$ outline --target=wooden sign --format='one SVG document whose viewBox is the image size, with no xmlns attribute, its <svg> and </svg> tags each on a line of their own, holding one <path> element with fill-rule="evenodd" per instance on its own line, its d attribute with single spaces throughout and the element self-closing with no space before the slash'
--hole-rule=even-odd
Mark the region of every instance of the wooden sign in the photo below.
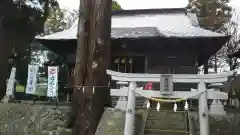
<svg viewBox="0 0 240 135">
<path fill-rule="evenodd" d="M 160 80 L 160 94 L 163 95 L 171 95 L 173 91 L 173 76 L 171 75 L 161 75 Z"/>
</svg>

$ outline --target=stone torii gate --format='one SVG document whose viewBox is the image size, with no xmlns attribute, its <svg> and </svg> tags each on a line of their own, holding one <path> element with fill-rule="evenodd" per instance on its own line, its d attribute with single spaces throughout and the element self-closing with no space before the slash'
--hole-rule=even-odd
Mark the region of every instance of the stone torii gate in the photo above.
<svg viewBox="0 0 240 135">
<path fill-rule="evenodd" d="M 124 135 L 134 135 L 134 124 L 135 104 L 136 96 L 140 95 L 149 98 L 156 97 L 154 98 L 159 98 L 176 99 L 180 98 L 185 99 L 199 99 L 199 115 L 200 131 L 200 135 L 209 135 L 209 112 L 207 103 L 208 99 L 217 100 L 228 100 L 228 94 L 223 92 L 217 91 L 212 90 L 214 89 L 207 89 L 206 86 L 207 83 L 220 83 L 228 81 L 228 77 L 233 75 L 235 72 L 230 72 L 219 74 L 207 74 L 203 75 L 191 74 L 145 74 L 127 73 L 123 73 L 107 70 L 107 74 L 110 75 L 112 80 L 124 82 L 129 82 L 129 87 L 123 87 L 119 89 L 111 89 L 111 96 L 120 96 L 122 97 L 127 96 L 128 98 L 126 112 L 125 124 Z M 198 90 L 192 89 L 190 91 L 173 91 L 173 83 L 198 83 Z M 136 83 L 139 82 L 160 82 L 160 91 L 152 90 L 145 91 L 140 88 L 137 88 Z"/>
</svg>

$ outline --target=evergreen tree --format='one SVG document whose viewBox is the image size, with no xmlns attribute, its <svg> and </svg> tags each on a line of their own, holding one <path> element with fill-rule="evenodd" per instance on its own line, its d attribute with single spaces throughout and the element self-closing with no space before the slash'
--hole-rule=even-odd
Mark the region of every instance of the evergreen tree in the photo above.
<svg viewBox="0 0 240 135">
<path fill-rule="evenodd" d="M 46 20 L 44 28 L 44 33 L 43 31 L 42 35 L 47 35 L 61 31 L 62 31 L 71 27 L 72 25 L 76 20 L 78 16 L 78 12 L 77 10 L 69 11 L 65 9 L 62 9 L 58 7 L 54 7 L 49 9 L 49 14 Z M 34 42 L 32 45 L 32 54 L 31 58 L 32 63 L 37 64 L 41 64 L 39 65 L 45 64 L 40 60 L 44 57 L 46 59 L 51 60 L 46 62 L 48 63 L 48 64 L 52 62 L 49 61 L 53 61 L 57 59 L 57 56 L 50 52 L 45 48 L 38 43 Z M 122 9 L 120 5 L 115 1 L 113 1 L 112 4 L 112 10 L 120 10 Z M 47 61 L 43 61 L 45 62 Z"/>
<path fill-rule="evenodd" d="M 191 11 L 195 13 L 196 13 L 197 16 L 199 21 L 200 26 L 206 29 L 211 30 L 217 32 L 224 32 L 226 29 L 225 24 L 228 23 L 231 18 L 231 11 L 232 9 L 229 5 L 228 7 L 229 0 L 190 0 L 187 8 Z"/>
<path fill-rule="evenodd" d="M 29 59 L 30 51 L 30 42 L 34 39 L 35 35 L 43 32 L 44 23 L 48 15 L 48 9 L 54 7 L 58 6 L 57 0 L 1 0 L 0 3 L 0 70 L 1 68 L 0 75 L 1 73 L 0 80 L 0 99 L 4 96 L 6 88 L 6 83 L 5 81 L 8 77 L 10 69 L 13 65 L 17 67 L 17 74 L 16 78 L 22 83 L 26 83 L 27 73 L 27 67 Z M 12 61 L 14 63 L 8 63 Z"/>
<path fill-rule="evenodd" d="M 189 3 L 187 7 L 189 11 L 196 13 L 197 16 L 199 21 L 200 27 L 217 32 L 223 33 L 226 32 L 227 29 L 226 24 L 230 21 L 232 13 L 231 14 L 232 9 L 228 4 L 230 0 L 189 0 Z M 213 67 L 216 73 L 217 71 L 217 55 L 215 55 L 208 61 L 205 62 L 204 67 L 204 73 L 207 74 L 208 72 L 209 67 Z"/>
<path fill-rule="evenodd" d="M 110 65 L 110 51 L 111 29 L 111 8 L 116 7 L 119 9 L 119 6 L 113 6 L 112 0 L 105 0 L 101 1 L 95 0 L 91 1 L 87 0 L 80 0 L 80 9 L 83 13 L 81 18 L 79 18 L 77 48 L 75 69 L 74 72 L 74 86 L 72 112 L 68 123 L 68 127 L 73 127 L 73 135 L 94 135 L 98 125 L 100 119 L 104 111 L 104 108 L 111 106 L 111 100 L 110 91 L 108 87 L 109 79 L 106 74 L 106 70 Z M 85 86 L 79 88 L 75 86 Z M 93 86 L 97 86 L 93 90 Z"/>
</svg>

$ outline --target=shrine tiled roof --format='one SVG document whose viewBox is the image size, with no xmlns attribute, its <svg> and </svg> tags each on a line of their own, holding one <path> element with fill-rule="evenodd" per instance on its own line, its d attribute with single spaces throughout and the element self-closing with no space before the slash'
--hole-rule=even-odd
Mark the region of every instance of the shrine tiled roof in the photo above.
<svg viewBox="0 0 240 135">
<path fill-rule="evenodd" d="M 111 37 L 116 38 L 124 38 L 129 37 L 133 38 L 148 37 L 153 37 L 164 36 L 164 35 L 160 33 L 156 27 L 140 27 L 138 28 L 112 28 Z"/>
<path fill-rule="evenodd" d="M 225 35 L 207 30 L 199 27 L 197 19 L 195 15 L 187 13 L 185 9 L 144 9 L 142 10 L 130 10 L 116 11 L 112 13 L 112 25 L 111 36 L 113 39 L 124 38 L 130 38 L 153 37 L 172 37 L 187 38 L 210 37 L 224 37 Z M 59 32 L 41 37 L 37 35 L 36 39 L 43 40 L 72 40 L 77 39 L 77 20 L 70 29 Z"/>
</svg>

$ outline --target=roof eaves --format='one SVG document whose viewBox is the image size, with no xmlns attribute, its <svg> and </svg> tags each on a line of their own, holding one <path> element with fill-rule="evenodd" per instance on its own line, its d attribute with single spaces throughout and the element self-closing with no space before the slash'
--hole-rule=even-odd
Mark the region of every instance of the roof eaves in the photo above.
<svg viewBox="0 0 240 135">
<path fill-rule="evenodd" d="M 166 9 L 162 8 L 164 9 L 142 9 L 126 10 L 114 10 L 112 11 L 112 15 L 117 15 L 115 16 L 124 15 L 132 15 L 147 14 L 160 14 L 167 13 L 171 14 L 172 12 L 172 14 L 177 13 L 186 13 L 186 9 L 184 8 L 164 8 Z"/>
</svg>

